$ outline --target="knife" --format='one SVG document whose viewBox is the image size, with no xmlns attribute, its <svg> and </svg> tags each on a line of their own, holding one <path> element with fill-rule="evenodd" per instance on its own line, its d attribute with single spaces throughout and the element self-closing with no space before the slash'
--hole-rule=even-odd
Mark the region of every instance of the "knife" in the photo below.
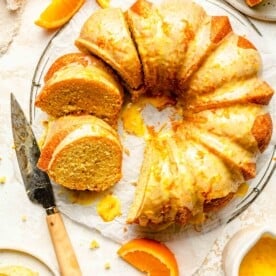
<svg viewBox="0 0 276 276">
<path fill-rule="evenodd" d="M 77 276 L 82 274 L 73 248 L 64 225 L 61 215 L 56 206 L 51 183 L 47 174 L 39 169 L 36 165 L 40 154 L 40 150 L 31 127 L 14 95 L 11 93 L 11 117 L 14 142 L 16 154 L 21 174 L 27 194 L 31 201 L 41 204 L 45 209 L 47 214 L 46 219 L 51 238 L 57 259 L 61 275 L 68 276 Z"/>
</svg>

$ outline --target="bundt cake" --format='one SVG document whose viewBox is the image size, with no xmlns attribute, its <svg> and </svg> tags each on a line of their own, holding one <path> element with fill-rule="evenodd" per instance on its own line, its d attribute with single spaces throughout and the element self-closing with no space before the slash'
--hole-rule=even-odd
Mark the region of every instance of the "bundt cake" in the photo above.
<svg viewBox="0 0 276 276">
<path fill-rule="evenodd" d="M 40 157 L 37 164 L 40 169 L 47 172 L 50 178 L 57 183 L 71 189 L 81 190 L 102 191 L 110 187 L 119 181 L 121 177 L 122 147 L 117 132 L 109 125 L 102 120 L 92 115 L 68 115 L 49 122 L 46 138 L 42 148 Z"/>
<path fill-rule="evenodd" d="M 110 68 L 105 65 L 101 60 L 91 55 L 87 55 L 80 53 L 69 53 L 57 59 L 50 68 L 44 78 L 45 84 L 35 100 L 35 105 L 40 108 L 49 115 L 56 118 L 69 114 L 82 114 L 82 113 L 94 115 L 104 120 L 113 126 L 116 126 L 123 99 L 123 89 Z"/>
<path fill-rule="evenodd" d="M 267 108 L 273 94 L 273 89 L 260 76 L 261 66 L 261 56 L 255 47 L 246 37 L 237 35 L 233 30 L 227 16 L 209 16 L 202 7 L 191 0 L 165 0 L 160 5 L 155 5 L 145 0 L 139 0 L 123 13 L 119 8 L 109 8 L 94 12 L 83 25 L 75 43 L 87 58 L 90 52 L 107 64 L 118 74 L 118 78 L 106 79 L 107 82 L 112 82 L 112 93 L 104 92 L 104 96 L 97 100 L 97 108 L 104 107 L 102 112 L 89 112 L 101 118 L 109 118 L 107 104 L 110 94 L 116 95 L 116 105 L 117 115 L 121 105 L 120 82 L 130 93 L 132 100 L 139 101 L 141 94 L 153 96 L 166 95 L 177 101 L 176 111 L 182 117 L 170 122 L 160 129 L 149 132 L 145 138 L 146 146 L 135 195 L 127 217 L 127 222 L 154 228 L 161 228 L 173 223 L 186 224 L 192 221 L 198 216 L 213 211 L 219 210 L 231 200 L 242 183 L 255 177 L 257 157 L 268 147 L 272 132 L 272 121 Z M 79 130 L 83 117 L 73 117 L 74 124 L 65 116 L 53 123 L 48 137 L 38 165 L 58 182 L 63 180 L 65 164 L 71 168 L 65 172 L 67 181 L 74 179 L 72 189 L 87 189 L 88 183 L 80 185 L 78 178 L 83 178 L 81 171 L 83 167 L 79 154 L 87 161 L 95 157 L 99 164 L 113 164 L 101 169 L 98 186 L 111 183 L 103 179 L 111 177 L 113 185 L 119 178 L 114 179 L 109 166 L 119 173 L 121 158 L 120 146 L 116 134 L 97 122 L 100 127 L 90 153 L 82 152 L 83 144 L 89 148 L 87 138 L 87 130 Z M 61 66 L 52 66 L 46 76 L 46 87 L 64 75 L 63 71 L 75 72 L 72 67 L 83 68 L 78 61 L 66 59 Z M 73 74 L 71 74 L 63 94 L 58 98 L 54 98 L 54 109 L 58 109 L 65 96 L 70 103 L 70 92 L 74 87 Z M 93 103 L 87 97 L 88 91 L 84 89 L 81 95 L 82 102 L 90 103 L 82 109 L 90 107 Z M 107 134 L 113 151 L 107 160 L 102 148 L 109 149 L 106 141 Z M 59 154 L 63 150 L 73 154 L 59 159 Z M 97 175 L 95 163 L 89 163 Z M 95 83 L 93 76 L 85 74 L 85 80 L 92 78 Z M 45 101 L 51 107 L 51 101 L 49 96 Z M 39 94 L 37 102 L 37 107 L 42 98 Z M 92 140 L 94 129 L 91 134 L 88 140 Z M 67 88 L 69 94 L 64 94 Z M 94 95 L 100 92 L 96 89 Z"/>
</svg>

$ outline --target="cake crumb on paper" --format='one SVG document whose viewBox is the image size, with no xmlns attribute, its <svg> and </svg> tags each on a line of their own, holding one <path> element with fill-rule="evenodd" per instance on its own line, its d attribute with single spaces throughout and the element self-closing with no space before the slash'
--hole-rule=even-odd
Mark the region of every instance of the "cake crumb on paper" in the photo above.
<svg viewBox="0 0 276 276">
<path fill-rule="evenodd" d="M 4 176 L 0 176 L 0 184 L 5 184 L 6 182 L 6 177 Z"/>
<path fill-rule="evenodd" d="M 99 243 L 95 240 L 92 240 L 90 244 L 90 248 L 89 246 L 90 249 L 95 249 L 100 247 Z"/>
<path fill-rule="evenodd" d="M 130 154 L 130 150 L 128 148 L 124 147 L 124 152 L 128 157 Z"/>
<path fill-rule="evenodd" d="M 104 265 L 104 268 L 107 270 L 109 270 L 111 267 L 110 263 L 108 262 L 107 261 Z"/>
</svg>

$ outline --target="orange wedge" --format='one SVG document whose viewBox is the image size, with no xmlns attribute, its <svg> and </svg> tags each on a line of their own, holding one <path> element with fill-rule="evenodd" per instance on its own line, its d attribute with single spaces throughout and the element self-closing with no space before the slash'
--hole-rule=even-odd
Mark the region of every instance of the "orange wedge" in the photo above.
<svg viewBox="0 0 276 276">
<path fill-rule="evenodd" d="M 46 29 L 55 29 L 60 27 L 69 21 L 72 17 L 81 7 L 84 4 L 85 0 L 52 0 L 52 1 L 45 9 L 41 14 L 39 18 L 35 21 L 35 24 Z"/>
<path fill-rule="evenodd" d="M 140 271 L 145 272 L 150 276 L 175 276 L 179 275 L 178 265 L 174 255 L 168 247 L 163 244 L 153 240 L 142 238 L 138 239 L 134 239 L 121 246 L 117 253 L 123 259 Z"/>
<path fill-rule="evenodd" d="M 101 8 L 108 8 L 110 5 L 110 0 L 96 0 L 96 1 Z"/>
</svg>

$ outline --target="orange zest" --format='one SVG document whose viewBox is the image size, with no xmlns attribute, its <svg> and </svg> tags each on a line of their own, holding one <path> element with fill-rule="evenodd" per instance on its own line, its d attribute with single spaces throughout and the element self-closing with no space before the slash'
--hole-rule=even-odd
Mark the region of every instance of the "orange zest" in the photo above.
<svg viewBox="0 0 276 276">
<path fill-rule="evenodd" d="M 110 0 L 96 0 L 96 1 L 101 8 L 108 8 L 110 5 Z"/>
<path fill-rule="evenodd" d="M 35 22 L 35 24 L 46 29 L 54 29 L 58 28 L 62 26 L 69 21 L 72 17 L 81 7 L 84 4 L 85 0 L 52 0 L 52 1 L 44 10 L 40 15 L 40 16 Z"/>
<path fill-rule="evenodd" d="M 126 243 L 120 247 L 117 253 L 120 257 L 140 271 L 145 272 L 150 276 L 175 276 L 179 275 L 178 265 L 174 255 L 170 249 L 165 245 L 157 241 L 144 238 L 134 239 Z"/>
</svg>

